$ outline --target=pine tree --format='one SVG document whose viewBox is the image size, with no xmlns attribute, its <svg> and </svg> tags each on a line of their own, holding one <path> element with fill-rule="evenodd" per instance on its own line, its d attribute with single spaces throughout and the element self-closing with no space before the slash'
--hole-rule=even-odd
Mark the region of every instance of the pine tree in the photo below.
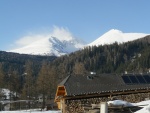
<svg viewBox="0 0 150 113">
<path fill-rule="evenodd" d="M 46 97 L 50 96 L 48 94 L 48 93 L 51 87 L 51 84 L 50 80 L 51 78 L 49 76 L 49 71 L 48 64 L 45 62 L 43 62 L 42 67 L 41 67 L 37 81 L 37 84 L 36 82 L 38 89 L 37 88 L 39 96 L 42 95 L 43 102 L 42 103 L 42 109 L 45 108 L 46 101 Z"/>
<path fill-rule="evenodd" d="M 24 78 L 24 82 L 25 82 L 23 87 L 22 94 L 22 98 L 28 100 L 33 100 L 33 99 L 35 96 L 36 89 L 35 91 L 36 87 L 36 86 L 34 82 L 34 78 L 33 71 L 34 65 L 32 61 L 27 61 L 25 65 L 25 71 L 22 75 Z M 30 101 L 29 101 L 28 105 L 29 109 L 31 108 Z"/>
<path fill-rule="evenodd" d="M 4 77 L 4 73 L 3 68 L 1 62 L 0 64 L 0 88 L 4 88 L 5 86 Z"/>
</svg>

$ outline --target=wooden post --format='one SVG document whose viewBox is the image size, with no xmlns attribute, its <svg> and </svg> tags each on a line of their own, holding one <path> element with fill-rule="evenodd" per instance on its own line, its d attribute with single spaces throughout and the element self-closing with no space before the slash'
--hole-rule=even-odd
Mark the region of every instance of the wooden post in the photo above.
<svg viewBox="0 0 150 113">
<path fill-rule="evenodd" d="M 101 102 L 100 107 L 100 113 L 108 113 L 108 106 L 107 102 Z"/>
<path fill-rule="evenodd" d="M 60 111 L 61 109 L 61 113 L 65 113 L 65 100 L 61 98 L 60 103 L 60 109 L 61 107 Z"/>
<path fill-rule="evenodd" d="M 60 103 L 61 112 L 63 113 L 63 102 L 61 98 Z"/>
</svg>

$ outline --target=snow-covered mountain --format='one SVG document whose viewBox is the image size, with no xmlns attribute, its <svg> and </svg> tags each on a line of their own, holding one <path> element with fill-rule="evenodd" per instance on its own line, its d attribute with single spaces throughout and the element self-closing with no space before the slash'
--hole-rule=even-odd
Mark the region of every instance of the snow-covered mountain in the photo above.
<svg viewBox="0 0 150 113">
<path fill-rule="evenodd" d="M 29 44 L 25 46 L 18 49 L 16 49 L 8 51 L 9 52 L 13 52 L 23 54 L 41 55 L 46 55 L 53 56 L 51 55 L 58 56 L 59 56 L 71 53 L 88 46 L 102 45 L 107 44 L 111 44 L 115 42 L 116 42 L 120 43 L 134 40 L 145 37 L 146 36 L 150 34 L 138 33 L 124 33 L 121 31 L 114 29 L 111 30 L 107 32 L 91 43 L 86 45 L 81 41 L 78 40 L 71 35 L 66 33 L 67 35 L 64 36 L 62 32 L 61 33 L 57 33 L 54 35 L 48 35 L 41 38 L 37 40 L 36 40 Z M 58 34 L 60 35 L 55 35 Z"/>
<path fill-rule="evenodd" d="M 121 43 L 135 40 L 141 38 L 145 37 L 146 36 L 150 34 L 138 33 L 124 33 L 121 31 L 115 29 L 111 29 L 111 30 L 107 32 L 91 43 L 87 45 L 90 46 L 95 46 L 93 45 L 99 46 L 97 45 L 111 44 L 115 42 Z"/>
<path fill-rule="evenodd" d="M 72 52 L 76 51 L 84 47 L 84 44 L 80 41 L 72 37 L 68 37 L 66 38 L 58 37 L 49 36 L 45 37 L 32 43 L 31 43 L 28 45 L 18 49 L 11 50 L 8 52 L 13 52 L 23 54 L 41 55 L 46 55 L 53 56 L 51 55 L 58 56 L 59 56 L 71 53 Z"/>
</svg>

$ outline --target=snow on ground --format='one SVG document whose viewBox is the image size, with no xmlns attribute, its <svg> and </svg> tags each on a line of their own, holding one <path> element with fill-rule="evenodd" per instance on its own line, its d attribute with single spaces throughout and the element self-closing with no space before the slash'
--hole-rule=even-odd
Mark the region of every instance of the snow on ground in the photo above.
<svg viewBox="0 0 150 113">
<path fill-rule="evenodd" d="M 148 101 L 143 101 L 135 104 L 140 106 L 145 105 L 141 110 L 139 110 L 136 112 L 134 113 L 150 113 L 150 100 L 146 100 Z"/>
<path fill-rule="evenodd" d="M 131 106 L 139 106 L 143 107 L 143 108 L 133 113 L 150 113 L 150 100 L 144 101 L 137 103 L 132 103 L 120 100 L 113 100 L 115 101 L 110 101 L 106 102 L 109 104 L 107 105 L 113 104 L 114 105 L 118 105 Z"/>
<path fill-rule="evenodd" d="M 32 111 L 28 110 L 29 111 L 24 110 L 26 111 L 0 111 L 0 113 L 61 113 L 61 111 L 43 111 L 31 110 Z"/>
<path fill-rule="evenodd" d="M 134 113 L 150 113 L 150 104 L 147 106 L 146 106 L 140 110 L 139 110 L 136 112 Z"/>
</svg>

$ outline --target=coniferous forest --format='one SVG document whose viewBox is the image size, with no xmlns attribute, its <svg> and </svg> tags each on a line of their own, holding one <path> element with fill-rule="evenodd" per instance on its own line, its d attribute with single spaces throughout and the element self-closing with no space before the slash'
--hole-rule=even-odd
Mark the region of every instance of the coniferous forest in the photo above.
<svg viewBox="0 0 150 113">
<path fill-rule="evenodd" d="M 17 92 L 20 96 L 21 99 L 37 99 L 39 95 L 47 96 L 50 98 L 54 97 L 58 83 L 60 83 L 64 78 L 70 74 L 87 74 L 92 71 L 94 71 L 97 73 L 123 73 L 127 71 L 131 73 L 144 73 L 149 71 L 150 67 L 150 36 L 130 42 L 125 43 L 121 44 L 116 43 L 109 45 L 104 45 L 89 47 L 84 48 L 84 49 L 61 57 L 49 56 L 26 55 L 14 53 L 10 53 L 2 51 L 0 51 L 0 88 L 7 88 L 14 92 Z"/>
</svg>

